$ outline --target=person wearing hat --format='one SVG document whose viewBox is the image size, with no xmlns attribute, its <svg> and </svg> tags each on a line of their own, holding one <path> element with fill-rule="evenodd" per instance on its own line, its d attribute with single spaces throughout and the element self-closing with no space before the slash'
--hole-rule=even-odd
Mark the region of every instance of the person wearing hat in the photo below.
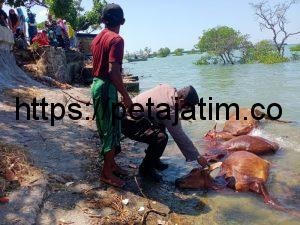
<svg viewBox="0 0 300 225">
<path fill-rule="evenodd" d="M 28 24 L 28 32 L 30 43 L 30 44 L 34 43 L 32 41 L 35 36 L 36 36 L 37 32 L 37 31 L 36 14 L 32 13 L 29 8 L 28 10 L 27 8 L 27 12 L 28 18 L 27 17 L 26 21 Z"/>
<path fill-rule="evenodd" d="M 124 51 L 124 40 L 119 34 L 121 25 L 125 22 L 123 10 L 118 4 L 108 4 L 104 9 L 102 13 L 101 22 L 104 23 L 105 27 L 95 38 L 92 42 L 91 47 L 93 58 L 93 82 L 91 90 L 94 106 L 94 115 L 95 117 L 99 135 L 102 143 L 102 148 L 100 152 L 100 160 L 104 159 L 103 169 L 100 178 L 101 181 L 117 187 L 121 187 L 126 183 L 118 176 L 122 175 L 126 175 L 126 171 L 122 170 L 116 163 L 114 158 L 120 151 L 121 121 L 116 118 L 114 114 L 119 113 L 118 108 L 114 107 L 118 102 L 118 92 L 122 95 L 125 107 L 129 108 L 132 102 L 124 85 L 121 74 Z"/>
<path fill-rule="evenodd" d="M 139 168 L 139 172 L 141 176 L 156 182 L 160 182 L 162 180 L 162 176 L 157 172 L 167 169 L 168 165 L 162 162 L 160 159 L 168 142 L 168 137 L 166 130 L 170 133 L 177 145 L 188 162 L 196 161 L 204 168 L 208 165 L 206 159 L 201 156 L 191 140 L 185 133 L 178 118 L 178 113 L 184 109 L 187 108 L 193 107 L 199 103 L 199 98 L 195 89 L 191 86 L 189 86 L 177 91 L 174 87 L 166 84 L 161 84 L 154 88 L 144 92 L 132 99 L 133 103 L 132 108 L 138 103 L 140 106 L 137 113 L 132 113 L 131 116 L 125 117 L 122 122 L 122 130 L 123 134 L 131 139 L 148 144 L 145 157 Z M 137 108 L 134 108 L 134 112 L 136 112 Z"/>
</svg>

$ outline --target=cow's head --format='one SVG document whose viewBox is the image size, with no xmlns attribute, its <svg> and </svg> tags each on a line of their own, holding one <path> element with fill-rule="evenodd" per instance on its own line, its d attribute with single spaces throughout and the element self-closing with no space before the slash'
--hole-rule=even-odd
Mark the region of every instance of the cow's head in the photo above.
<svg viewBox="0 0 300 225">
<path fill-rule="evenodd" d="M 204 136 L 204 140 L 209 141 L 219 140 L 223 140 L 226 141 L 231 139 L 234 138 L 234 135 L 228 132 L 224 131 L 217 131 L 216 126 L 217 128 L 217 124 L 215 124 L 215 125 L 212 130 L 211 130 Z"/>
<path fill-rule="evenodd" d="M 176 187 L 184 189 L 208 189 L 212 187 L 213 183 L 213 179 L 210 175 L 210 171 L 208 170 L 204 170 L 199 168 L 195 168 L 197 169 L 194 169 L 188 174 L 176 180 L 175 183 Z"/>
<path fill-rule="evenodd" d="M 217 126 L 217 124 L 215 124 L 212 130 L 209 131 L 204 137 L 204 139 L 208 141 L 213 140 L 217 138 L 219 132 L 216 130 Z"/>
</svg>

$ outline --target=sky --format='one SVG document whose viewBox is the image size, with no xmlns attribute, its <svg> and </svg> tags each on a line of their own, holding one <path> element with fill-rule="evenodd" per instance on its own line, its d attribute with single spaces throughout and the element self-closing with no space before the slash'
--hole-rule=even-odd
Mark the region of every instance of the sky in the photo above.
<svg viewBox="0 0 300 225">
<path fill-rule="evenodd" d="M 121 34 L 125 40 L 125 47 L 126 51 L 132 52 L 149 47 L 154 51 L 162 47 L 168 47 L 172 50 L 177 48 L 192 49 L 197 42 L 203 31 L 214 27 L 224 25 L 232 27 L 240 31 L 244 34 L 249 34 L 251 41 L 256 42 L 263 39 L 272 39 L 272 33 L 267 30 L 261 31 L 253 10 L 249 3 L 258 1 L 256 0 L 156 0 L 113 0 L 108 2 L 120 4 L 124 10 L 126 22 L 121 29 Z M 289 23 L 287 27 L 290 32 L 300 31 L 300 2 L 288 10 L 288 16 Z M 47 15 L 47 10 L 39 7 L 34 7 L 32 11 L 36 13 L 38 22 L 45 20 Z M 82 5 L 85 10 L 92 8 L 92 0 L 83 0 Z M 289 44 L 300 43 L 300 34 L 287 40 Z M 272 3 L 284 1 L 271 0 Z M 8 12 L 8 7 L 3 8 Z"/>
</svg>

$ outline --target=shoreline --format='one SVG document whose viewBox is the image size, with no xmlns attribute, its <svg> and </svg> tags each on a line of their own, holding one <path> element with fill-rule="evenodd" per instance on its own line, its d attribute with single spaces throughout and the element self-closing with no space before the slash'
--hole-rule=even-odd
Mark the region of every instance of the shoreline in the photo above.
<svg viewBox="0 0 300 225">
<path fill-rule="evenodd" d="M 5 143 L 11 143 L 16 144 L 27 151 L 33 160 L 33 166 L 41 171 L 41 175 L 32 183 L 9 193 L 10 203 L 1 206 L 0 216 L 7 219 L 0 224 L 16 224 L 11 221 L 19 221 L 17 224 L 53 224 L 72 222 L 72 224 L 113 224 L 140 224 L 143 219 L 144 213 L 151 209 L 148 206 L 150 200 L 152 208 L 166 214 L 166 218 L 152 213 L 147 218 L 148 224 L 157 224 L 158 220 L 176 224 L 172 222 L 177 215 L 171 211 L 174 193 L 181 195 L 179 191 L 175 189 L 174 185 L 164 181 L 161 185 L 144 183 L 140 184 L 147 198 L 143 197 L 135 181 L 139 164 L 143 157 L 145 146 L 127 139 L 122 140 L 122 151 L 116 159 L 121 166 L 130 171 L 130 176 L 126 179 L 127 185 L 123 190 L 110 187 L 99 182 L 99 173 L 102 167 L 97 161 L 100 142 L 93 121 L 70 121 L 66 119 L 57 122 L 56 126 L 52 127 L 47 123 L 40 121 L 28 121 L 24 119 L 16 123 L 14 116 L 14 108 L 11 102 L 13 98 L 8 95 L 0 94 L 3 100 L 0 104 L 7 113 L 0 117 L 1 136 Z M 36 89 L 41 96 L 58 101 L 64 101 L 64 94 L 58 89 L 45 87 Z M 90 88 L 72 88 L 67 92 L 84 99 L 88 99 L 88 95 L 82 94 L 88 92 Z M 91 108 L 85 108 L 86 115 L 92 114 Z M 122 199 L 130 199 L 127 205 L 122 204 Z M 138 212 L 141 207 L 145 207 L 144 211 Z"/>
</svg>

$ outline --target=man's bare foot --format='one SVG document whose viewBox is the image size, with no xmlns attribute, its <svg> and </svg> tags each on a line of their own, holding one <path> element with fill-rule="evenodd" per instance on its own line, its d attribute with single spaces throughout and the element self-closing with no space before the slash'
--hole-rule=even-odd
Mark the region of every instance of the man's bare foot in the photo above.
<svg viewBox="0 0 300 225">
<path fill-rule="evenodd" d="M 101 174 L 100 178 L 100 182 L 101 181 L 107 184 L 115 187 L 122 188 L 125 184 L 125 182 L 121 179 L 112 174 L 108 175 Z"/>
</svg>

